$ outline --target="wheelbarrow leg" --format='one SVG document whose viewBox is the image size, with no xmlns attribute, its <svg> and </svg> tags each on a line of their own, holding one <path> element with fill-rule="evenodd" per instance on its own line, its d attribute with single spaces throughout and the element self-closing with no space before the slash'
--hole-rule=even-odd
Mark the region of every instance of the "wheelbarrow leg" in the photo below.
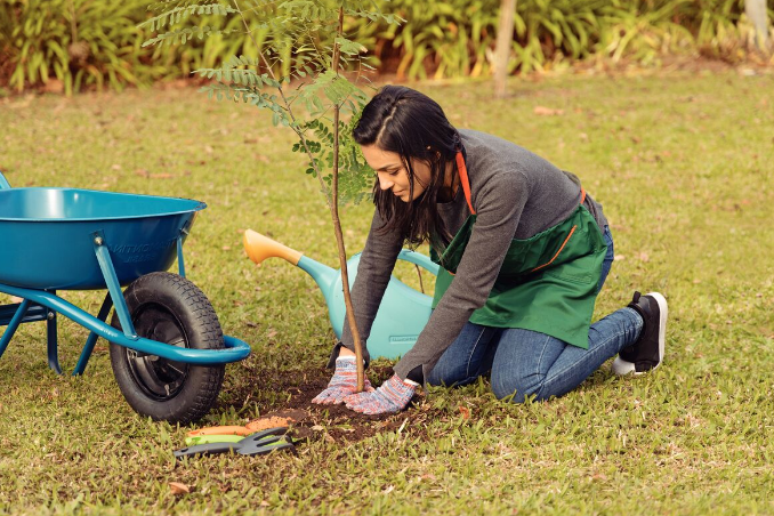
<svg viewBox="0 0 774 516">
<path fill-rule="evenodd" d="M 110 253 L 106 244 L 104 236 L 101 232 L 95 232 L 92 236 L 96 257 L 107 286 L 109 293 L 116 310 L 118 316 L 125 336 L 131 339 L 137 339 L 137 335 L 122 292 L 121 287 L 111 260 Z"/>
<path fill-rule="evenodd" d="M 180 234 L 177 239 L 177 249 L 178 267 L 179 275 L 184 278 L 186 277 L 185 269 L 185 265 L 183 253 L 183 244 L 186 237 L 189 234 L 187 229 L 183 228 Z"/>
<path fill-rule="evenodd" d="M 30 305 L 30 300 L 24 299 L 18 307 L 12 318 L 8 324 L 0 340 L 0 357 L 2 356 L 16 331 L 19 325 L 22 321 Z"/>
<path fill-rule="evenodd" d="M 58 346 L 57 323 L 57 315 L 56 311 L 48 309 L 47 312 L 47 346 L 48 366 L 58 374 L 63 374 L 58 360 Z M 56 291 L 46 291 L 53 295 L 56 295 Z"/>
<path fill-rule="evenodd" d="M 91 332 L 83 349 L 78 362 L 73 372 L 73 376 L 84 374 L 83 373 L 99 336 L 95 332 Z M 108 291 L 104 300 L 97 317 L 100 321 L 105 322 L 110 311 L 113 305 L 111 295 Z"/>
</svg>

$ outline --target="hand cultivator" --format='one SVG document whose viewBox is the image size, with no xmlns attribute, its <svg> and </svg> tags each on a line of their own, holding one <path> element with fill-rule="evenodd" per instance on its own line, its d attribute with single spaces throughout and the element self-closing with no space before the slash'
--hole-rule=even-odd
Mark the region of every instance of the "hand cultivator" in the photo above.
<svg viewBox="0 0 774 516">
<path fill-rule="evenodd" d="M 237 454 L 251 456 L 268 454 L 277 451 L 286 450 L 296 453 L 295 442 L 288 434 L 288 427 L 277 427 L 257 432 L 246 436 L 204 435 L 187 439 L 187 447 L 174 452 L 174 456 L 179 460 L 186 457 L 203 456 L 232 452 Z"/>
<path fill-rule="evenodd" d="M 99 336 L 109 341 L 112 366 L 119 388 L 134 410 L 153 419 L 187 423 L 205 416 L 217 399 L 227 364 L 246 358 L 250 352 L 249 344 L 224 334 L 207 296 L 185 277 L 182 247 L 197 212 L 207 206 L 195 200 L 62 188 L 12 188 L 0 172 L 0 292 L 23 299 L 20 303 L 0 306 L 0 326 L 8 325 L 0 340 L 0 357 L 21 323 L 47 321 L 48 366 L 61 375 L 57 349 L 57 314 L 63 315 L 91 331 L 72 374 L 82 375 Z M 55 294 L 59 290 L 108 290 L 96 318 Z M 166 272 L 177 257 L 179 276 Z M 116 307 L 110 324 L 105 322 L 112 307 Z"/>
</svg>

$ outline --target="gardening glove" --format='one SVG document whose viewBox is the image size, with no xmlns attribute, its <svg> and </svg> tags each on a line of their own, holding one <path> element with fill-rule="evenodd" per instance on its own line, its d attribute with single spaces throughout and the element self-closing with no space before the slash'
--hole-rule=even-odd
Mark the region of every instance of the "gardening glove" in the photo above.
<svg viewBox="0 0 774 516">
<path fill-rule="evenodd" d="M 344 400 L 347 408 L 368 415 L 378 415 L 398 412 L 402 410 L 406 407 L 413 396 L 419 384 L 410 380 L 401 380 L 399 376 L 395 374 L 380 387 L 372 392 L 363 392 L 347 396 Z"/>
<path fill-rule="evenodd" d="M 357 381 L 357 370 L 354 356 L 338 357 L 335 362 L 335 372 L 326 389 L 313 399 L 311 403 L 330 405 L 343 403 L 345 397 L 356 393 Z M 374 390 L 367 378 L 364 381 L 364 392 L 369 392 Z"/>
</svg>

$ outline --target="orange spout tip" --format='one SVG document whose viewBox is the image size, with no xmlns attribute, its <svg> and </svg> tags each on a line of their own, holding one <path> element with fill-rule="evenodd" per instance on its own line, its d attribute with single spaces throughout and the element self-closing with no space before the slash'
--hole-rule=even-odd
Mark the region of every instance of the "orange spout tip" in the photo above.
<svg viewBox="0 0 774 516">
<path fill-rule="evenodd" d="M 259 265 L 267 258 L 272 257 L 278 257 L 284 259 L 297 266 L 302 256 L 301 252 L 292 249 L 263 235 L 249 229 L 244 232 L 243 243 L 245 250 L 252 261 Z"/>
</svg>

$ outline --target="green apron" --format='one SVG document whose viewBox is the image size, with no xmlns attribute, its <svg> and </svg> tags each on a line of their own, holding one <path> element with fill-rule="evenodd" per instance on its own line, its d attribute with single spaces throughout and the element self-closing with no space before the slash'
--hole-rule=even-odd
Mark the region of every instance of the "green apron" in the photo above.
<svg viewBox="0 0 774 516">
<path fill-rule="evenodd" d="M 526 240 L 512 240 L 499 274 L 485 305 L 473 312 L 469 322 L 491 327 L 526 329 L 546 334 L 578 347 L 588 349 L 588 334 L 598 289 L 598 284 L 607 247 L 596 220 L 583 205 L 586 192 L 582 190 L 581 203 L 566 220 Z M 433 305 L 434 309 L 451 284 L 475 225 L 476 215 L 471 203 L 468 177 L 463 157 L 458 152 L 457 162 L 462 187 L 472 214 L 466 221 L 441 255 L 431 249 L 431 259 L 442 267 L 437 277 Z"/>
</svg>

